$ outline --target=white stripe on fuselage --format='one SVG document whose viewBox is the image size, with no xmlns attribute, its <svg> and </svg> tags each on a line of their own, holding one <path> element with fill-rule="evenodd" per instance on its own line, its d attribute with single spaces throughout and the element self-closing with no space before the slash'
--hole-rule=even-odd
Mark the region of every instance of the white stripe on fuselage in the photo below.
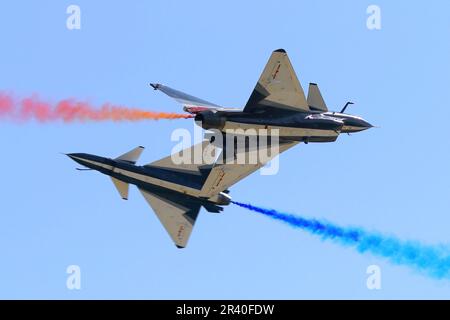
<svg viewBox="0 0 450 320">
<path fill-rule="evenodd" d="M 269 130 L 278 129 L 279 131 L 279 136 L 282 137 L 334 137 L 338 135 L 335 130 L 314 129 L 306 128 L 285 127 L 273 126 L 269 126 L 253 124 L 249 124 L 227 121 L 222 131 L 231 130 L 241 129 L 245 130 L 250 129 L 255 129 L 257 134 L 259 129 L 265 129 Z M 250 133 L 245 132 L 249 135 Z"/>
<path fill-rule="evenodd" d="M 194 196 L 198 196 L 201 190 L 199 190 L 181 185 L 163 180 L 149 176 L 144 174 L 140 174 L 135 172 L 105 164 L 100 162 L 95 161 L 77 157 L 72 157 L 87 163 L 109 170 L 113 171 L 114 173 L 118 174 L 147 183 L 165 188 L 179 192 Z M 120 176 L 118 179 L 120 180 Z"/>
<path fill-rule="evenodd" d="M 338 118 L 337 119 L 341 120 L 343 118 L 351 118 L 361 120 L 363 120 L 362 117 L 354 115 L 347 114 L 343 113 L 335 112 L 327 112 L 322 114 L 332 117 L 334 116 Z"/>
<path fill-rule="evenodd" d="M 109 165 L 99 162 L 91 160 L 86 159 L 81 157 L 71 156 L 71 158 L 80 160 L 80 161 L 92 164 L 96 166 L 101 167 L 108 170 L 112 170 L 114 168 L 110 165 Z"/>
</svg>

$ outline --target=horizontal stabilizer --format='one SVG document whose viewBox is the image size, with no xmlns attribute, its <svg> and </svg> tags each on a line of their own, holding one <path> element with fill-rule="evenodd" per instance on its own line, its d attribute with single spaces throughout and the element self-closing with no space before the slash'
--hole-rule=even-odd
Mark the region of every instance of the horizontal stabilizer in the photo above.
<svg viewBox="0 0 450 320">
<path fill-rule="evenodd" d="M 215 104 L 199 98 L 193 96 L 160 84 L 153 84 L 153 83 L 149 85 L 151 85 L 155 90 L 159 90 L 175 100 L 185 106 L 190 106 L 216 108 L 221 108 L 221 106 Z"/>
<path fill-rule="evenodd" d="M 120 156 L 115 159 L 116 160 L 127 162 L 131 164 L 135 164 L 144 149 L 144 147 L 140 146 Z"/>
<path fill-rule="evenodd" d="M 129 184 L 113 177 L 111 177 L 112 180 L 120 195 L 124 200 L 128 200 Z"/>
</svg>

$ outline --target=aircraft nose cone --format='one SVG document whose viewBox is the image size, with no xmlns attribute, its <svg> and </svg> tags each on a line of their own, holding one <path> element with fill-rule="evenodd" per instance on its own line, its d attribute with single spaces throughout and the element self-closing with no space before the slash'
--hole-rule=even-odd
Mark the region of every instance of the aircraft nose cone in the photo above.
<svg viewBox="0 0 450 320">
<path fill-rule="evenodd" d="M 107 166 L 111 166 L 113 165 L 110 159 L 90 154 L 84 153 L 68 153 L 70 154 L 65 154 L 74 161 L 81 165 L 90 169 L 101 170 L 103 169 L 101 168 L 107 168 Z"/>
<path fill-rule="evenodd" d="M 343 132 L 348 133 L 352 133 L 366 130 L 373 127 L 370 123 L 362 119 L 352 118 L 348 118 L 344 120 L 344 125 L 342 131 Z"/>
<path fill-rule="evenodd" d="M 364 120 L 360 120 L 360 126 L 365 129 L 368 129 L 373 127 L 373 125 L 372 125 L 368 122 Z"/>
<path fill-rule="evenodd" d="M 68 157 L 75 161 L 80 158 L 81 158 L 79 153 L 69 153 L 65 155 L 69 156 Z"/>
<path fill-rule="evenodd" d="M 71 159 L 79 164 L 83 165 L 87 165 L 86 164 L 83 160 L 86 158 L 82 155 L 84 154 L 76 153 L 68 153 L 70 154 L 65 154 Z"/>
</svg>

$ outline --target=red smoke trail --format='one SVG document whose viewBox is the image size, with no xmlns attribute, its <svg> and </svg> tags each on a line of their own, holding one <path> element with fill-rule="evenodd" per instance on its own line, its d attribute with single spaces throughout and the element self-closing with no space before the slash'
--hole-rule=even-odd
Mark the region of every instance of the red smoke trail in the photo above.
<svg viewBox="0 0 450 320">
<path fill-rule="evenodd" d="M 148 120 L 171 119 L 179 119 L 192 118 L 192 115 L 184 114 L 149 111 L 137 108 L 132 108 L 105 103 L 100 108 L 96 108 L 87 102 L 78 101 L 74 99 L 68 99 L 53 103 L 40 100 L 36 95 L 24 98 L 16 99 L 12 94 L 0 91 L 0 120 L 5 119 L 20 121 L 24 121 L 35 120 L 40 122 L 61 121 L 67 122 L 106 121 L 133 121 Z"/>
</svg>

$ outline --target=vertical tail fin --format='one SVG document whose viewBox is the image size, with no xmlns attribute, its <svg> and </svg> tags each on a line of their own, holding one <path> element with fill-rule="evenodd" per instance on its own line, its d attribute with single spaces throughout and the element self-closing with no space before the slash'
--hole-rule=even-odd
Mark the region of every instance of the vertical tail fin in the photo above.
<svg viewBox="0 0 450 320">
<path fill-rule="evenodd" d="M 142 153 L 145 147 L 139 146 L 124 154 L 116 158 L 115 160 L 125 162 L 134 165 Z M 122 199 L 127 200 L 128 198 L 129 188 L 129 184 L 113 177 L 111 177 L 112 180 Z"/>
<path fill-rule="evenodd" d="M 318 85 L 314 83 L 310 83 L 308 92 L 307 101 L 310 108 L 314 110 L 323 111 L 325 112 L 329 110 L 328 109 L 326 105 L 319 89 Z"/>
<path fill-rule="evenodd" d="M 116 158 L 115 160 L 118 160 L 126 162 L 133 164 L 135 164 L 144 149 L 144 147 L 140 146 Z"/>
</svg>

